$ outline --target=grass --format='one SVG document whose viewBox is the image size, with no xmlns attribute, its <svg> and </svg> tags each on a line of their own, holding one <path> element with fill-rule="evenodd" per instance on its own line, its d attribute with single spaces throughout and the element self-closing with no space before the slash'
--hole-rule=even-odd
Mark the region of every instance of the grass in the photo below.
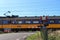
<svg viewBox="0 0 60 40">
<path fill-rule="evenodd" d="M 26 38 L 26 40 L 42 40 L 41 33 L 42 32 L 36 32 L 36 33 L 31 35 Z M 60 33 L 55 31 L 56 32 L 49 33 L 48 36 L 48 40 L 60 40 Z"/>
<path fill-rule="evenodd" d="M 60 40 L 60 33 L 56 31 L 52 33 L 51 33 L 48 35 L 49 37 L 48 36 L 49 40 Z"/>
<path fill-rule="evenodd" d="M 38 35 L 41 35 L 40 32 L 38 32 L 36 33 L 31 35 L 26 38 L 26 40 L 40 40 L 41 38 L 42 37 Z"/>
</svg>

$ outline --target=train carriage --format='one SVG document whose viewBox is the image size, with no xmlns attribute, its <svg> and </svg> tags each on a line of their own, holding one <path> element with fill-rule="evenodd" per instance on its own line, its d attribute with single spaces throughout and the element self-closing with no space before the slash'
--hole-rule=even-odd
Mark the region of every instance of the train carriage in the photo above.
<svg viewBox="0 0 60 40">
<path fill-rule="evenodd" d="M 6 17 L 0 17 L 0 31 L 8 32 L 6 31 L 10 32 L 8 31 L 15 31 L 28 30 L 26 31 L 31 30 L 39 30 L 39 27 L 37 26 L 42 26 L 43 24 L 42 20 L 43 21 L 41 18 L 41 16 L 29 17 L 22 17 L 12 16 L 8 16 Z M 46 23 L 48 24 L 47 28 L 50 29 L 60 29 L 60 16 L 47 16 L 47 17 L 46 21 L 47 19 Z M 46 16 L 45 15 L 45 17 L 46 17 Z"/>
</svg>

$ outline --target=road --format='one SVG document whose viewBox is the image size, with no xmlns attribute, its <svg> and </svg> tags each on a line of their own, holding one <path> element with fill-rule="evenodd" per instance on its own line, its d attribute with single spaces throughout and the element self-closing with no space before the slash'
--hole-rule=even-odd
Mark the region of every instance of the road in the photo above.
<svg viewBox="0 0 60 40">
<path fill-rule="evenodd" d="M 0 40 L 25 40 L 26 37 L 30 35 L 36 33 L 34 32 L 21 32 L 17 33 L 10 33 L 4 34 L 0 34 Z"/>
</svg>

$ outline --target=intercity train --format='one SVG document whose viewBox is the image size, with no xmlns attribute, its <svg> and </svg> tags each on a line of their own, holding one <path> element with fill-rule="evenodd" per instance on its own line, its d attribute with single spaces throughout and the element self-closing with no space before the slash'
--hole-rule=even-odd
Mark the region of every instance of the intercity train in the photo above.
<svg viewBox="0 0 60 40">
<path fill-rule="evenodd" d="M 37 26 L 42 26 L 43 25 L 43 21 L 46 21 L 46 25 L 47 24 L 49 25 L 45 27 L 48 29 L 60 29 L 60 16 L 44 16 L 44 17 L 48 18 L 44 20 L 41 19 L 43 18 L 44 19 L 43 16 L 34 16 L 29 17 L 25 16 L 26 17 L 20 17 L 12 15 L 12 16 L 1 17 L 0 15 L 0 31 L 9 32 L 14 31 L 18 32 L 19 31 L 24 31 L 35 30 L 33 31 L 39 30 L 39 27 Z"/>
</svg>

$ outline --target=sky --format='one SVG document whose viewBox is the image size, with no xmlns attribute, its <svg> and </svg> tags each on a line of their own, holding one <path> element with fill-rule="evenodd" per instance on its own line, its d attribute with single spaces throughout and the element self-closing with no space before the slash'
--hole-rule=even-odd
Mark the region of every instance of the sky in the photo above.
<svg viewBox="0 0 60 40">
<path fill-rule="evenodd" d="M 6 15 L 13 15 L 26 16 L 44 16 L 42 15 L 49 16 L 54 16 L 52 15 L 60 16 L 60 0 L 0 0 L 0 16 L 6 16 L 2 14 L 6 13 Z M 10 13 L 6 12 L 8 11 L 12 12 Z"/>
</svg>

